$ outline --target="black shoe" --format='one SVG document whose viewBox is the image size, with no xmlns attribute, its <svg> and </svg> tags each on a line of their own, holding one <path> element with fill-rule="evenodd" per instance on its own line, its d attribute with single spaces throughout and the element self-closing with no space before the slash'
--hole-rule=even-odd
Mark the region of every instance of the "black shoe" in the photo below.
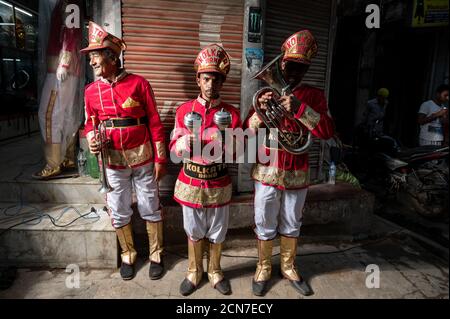
<svg viewBox="0 0 450 319">
<path fill-rule="evenodd" d="M 229 282 L 227 279 L 223 279 L 215 285 L 214 288 L 218 290 L 221 294 L 226 295 L 232 294 L 231 293 L 231 287 Z"/>
<path fill-rule="evenodd" d="M 191 294 L 195 291 L 197 287 L 190 281 L 186 278 L 185 278 L 181 284 L 180 287 L 180 294 L 184 296 L 187 296 Z"/>
<path fill-rule="evenodd" d="M 133 278 L 135 274 L 134 269 L 134 265 L 130 265 L 122 262 L 120 269 L 120 274 L 123 280 L 130 280 Z"/>
<path fill-rule="evenodd" d="M 313 290 L 311 288 L 303 278 L 302 279 L 298 281 L 290 280 L 292 286 L 301 294 L 305 296 L 309 296 L 314 294 Z"/>
<path fill-rule="evenodd" d="M 253 278 L 252 283 L 252 290 L 254 295 L 257 296 L 263 296 L 267 293 L 266 292 L 268 281 L 255 281 Z"/>
<path fill-rule="evenodd" d="M 161 263 L 150 262 L 149 271 L 149 276 L 151 280 L 155 280 L 160 279 L 163 275 L 164 269 L 162 260 Z"/>
</svg>

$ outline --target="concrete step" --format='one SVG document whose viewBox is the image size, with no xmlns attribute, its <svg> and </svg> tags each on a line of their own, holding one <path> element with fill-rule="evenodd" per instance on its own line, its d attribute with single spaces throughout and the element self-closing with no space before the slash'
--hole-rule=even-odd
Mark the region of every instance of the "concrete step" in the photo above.
<svg viewBox="0 0 450 319">
<path fill-rule="evenodd" d="M 87 177 L 57 179 L 46 181 L 32 180 L 31 175 L 44 167 L 43 150 L 42 141 L 38 135 L 30 138 L 16 140 L 9 143 L 1 145 L 0 172 L 0 202 L 23 203 L 45 203 L 78 204 L 103 204 L 104 198 L 98 191 L 100 184 L 97 180 Z"/>
<path fill-rule="evenodd" d="M 302 225 L 306 226 L 319 225 L 328 225 L 330 229 L 333 229 L 334 234 L 349 235 L 355 235 L 366 232 L 370 227 L 374 206 L 374 196 L 370 193 L 354 187 L 349 184 L 341 183 L 335 185 L 321 184 L 317 185 L 313 185 L 309 187 L 303 213 L 303 220 Z M 229 229 L 238 229 L 254 226 L 254 199 L 253 194 L 234 195 L 230 207 L 230 214 Z M 164 215 L 168 225 L 174 228 L 182 228 L 182 209 L 172 198 L 162 198 L 161 200 L 164 207 Z"/>
<path fill-rule="evenodd" d="M 79 178 L 64 179 L 45 181 L 37 181 L 25 178 L 14 181 L 10 181 L 0 180 L 0 201 L 4 202 L 29 203 L 47 203 L 70 204 L 100 204 L 104 203 L 104 197 L 98 191 L 100 184 L 95 180 L 89 177 L 77 177 Z"/>
<path fill-rule="evenodd" d="M 0 202 L 9 202 L 18 205 L 31 203 L 72 204 L 104 204 L 104 196 L 98 192 L 100 185 L 98 181 L 88 177 L 69 178 L 46 181 L 38 181 L 31 179 L 31 175 L 43 167 L 43 157 L 36 154 L 42 154 L 42 142 L 38 135 L 30 139 L 23 139 L 1 146 L 2 152 L 0 163 Z M 304 211 L 303 225 L 335 225 L 337 231 L 341 231 L 351 235 L 366 231 L 370 224 L 370 220 L 374 207 L 374 198 L 372 194 L 344 183 L 333 185 L 324 184 L 314 185 L 309 188 Z M 253 194 L 233 196 L 230 211 L 230 229 L 250 227 L 254 224 Z M 169 197 L 161 199 L 164 206 L 166 219 L 168 226 L 177 229 L 182 229 L 182 220 L 181 207 Z"/>
<path fill-rule="evenodd" d="M 104 205 L 44 203 L 40 204 L 0 203 L 0 265 L 10 265 L 32 267 L 40 267 L 44 266 L 62 268 L 73 263 L 85 268 L 115 268 L 118 264 L 118 246 L 115 232 L 111 225 L 110 218 L 103 209 Z M 332 188 L 315 186 L 311 187 L 305 207 L 301 237 L 303 242 L 334 243 L 340 241 L 352 241 L 370 236 L 374 223 L 372 212 L 374 203 L 371 196 L 368 192 L 349 191 L 348 185 L 338 185 Z M 247 247 L 254 245 L 255 239 L 252 228 L 254 223 L 253 195 L 235 196 L 230 208 L 230 219 L 225 248 Z M 164 238 L 167 249 L 186 244 L 181 207 L 170 198 L 163 198 L 164 214 Z M 140 217 L 135 203 L 133 207 L 134 212 L 132 220 L 136 250 L 143 259 L 148 257 L 148 240 L 145 223 Z M 93 206 L 95 213 L 88 214 Z"/>
<path fill-rule="evenodd" d="M 0 262 L 36 266 L 66 267 L 70 263 L 76 263 L 84 267 L 117 267 L 117 241 L 108 216 L 102 210 L 105 198 L 98 192 L 99 182 L 88 177 L 42 181 L 31 180 L 31 174 L 43 168 L 42 146 L 39 138 L 34 138 L 35 143 L 28 138 L 1 145 L 2 153 L 0 160 L 0 204 L 3 208 L 0 212 Z M 302 233 L 332 240 L 343 238 L 350 239 L 365 235 L 371 227 L 374 207 L 374 196 L 366 191 L 357 189 L 348 184 L 339 183 L 335 185 L 314 185 L 309 188 L 303 215 Z M 253 237 L 252 228 L 254 220 L 253 194 L 234 195 L 230 207 L 229 236 L 237 238 L 242 234 Z M 183 227 L 182 209 L 171 197 L 163 197 L 161 201 L 164 208 L 165 242 L 169 245 L 184 244 L 186 239 Z M 40 222 L 34 225 L 29 223 L 22 224 L 7 230 L 8 228 L 24 221 L 42 215 L 44 211 L 58 220 L 57 224 L 65 224 L 80 216 L 73 208 L 66 212 L 67 207 L 74 207 L 80 212 L 88 213 L 93 205 L 100 216 L 96 222 L 92 219 L 80 219 L 66 227 L 55 227 L 47 217 Z M 133 205 L 134 213 L 132 221 L 136 237 L 136 245 L 143 257 L 149 252 L 145 224 L 139 216 L 136 205 Z M 243 240 L 235 240 L 237 245 Z M 58 219 L 61 212 L 65 213 Z"/>
<path fill-rule="evenodd" d="M 17 206 L 6 203 L 0 203 L 0 266 L 65 268 L 71 264 L 75 264 L 82 268 L 90 269 L 101 268 L 115 269 L 120 264 L 118 245 L 115 232 L 111 225 L 109 217 L 101 205 L 55 205 L 45 204 L 29 206 Z M 371 220 L 371 226 L 365 237 L 358 237 L 337 232 L 327 225 L 307 225 L 302 227 L 302 233 L 299 240 L 299 248 L 308 245 L 330 245 L 353 244 L 361 240 L 378 238 L 397 231 L 400 229 L 375 216 Z M 223 246 L 226 255 L 226 250 L 251 248 L 256 258 L 256 240 L 251 226 L 230 228 Z M 164 228 L 164 238 L 166 254 L 172 254 L 178 251 L 186 256 L 186 236 L 181 225 L 176 225 L 166 216 Z M 145 229 L 145 223 L 134 213 L 132 223 L 134 230 L 134 240 L 139 259 L 144 260 L 148 259 L 148 239 Z M 279 238 L 276 238 L 274 244 L 274 254 L 279 253 Z M 96 209 L 95 213 L 90 213 L 92 207 Z"/>
<path fill-rule="evenodd" d="M 26 206 L 17 206 L 6 203 L 0 203 L 0 265 L 12 266 L 65 268 L 70 264 L 76 264 L 80 267 L 87 268 L 116 268 L 118 259 L 118 249 L 115 231 L 111 225 L 109 217 L 106 212 L 102 210 L 103 205 L 75 205 L 41 204 Z M 90 213 L 92 206 L 96 209 L 96 213 Z"/>
</svg>

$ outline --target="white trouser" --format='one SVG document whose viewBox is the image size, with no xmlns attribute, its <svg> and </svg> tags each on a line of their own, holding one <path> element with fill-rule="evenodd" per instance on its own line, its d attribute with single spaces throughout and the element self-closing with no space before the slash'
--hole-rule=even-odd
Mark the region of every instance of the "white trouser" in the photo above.
<svg viewBox="0 0 450 319">
<path fill-rule="evenodd" d="M 158 222 L 162 220 L 160 203 L 159 198 L 158 185 L 153 175 L 154 164 L 150 163 L 136 168 L 114 169 L 106 169 L 109 184 L 115 189 L 107 194 L 107 203 L 109 207 L 113 227 L 118 228 L 122 227 L 130 223 L 133 212 L 131 207 L 132 203 L 132 185 L 136 193 L 138 210 L 142 219 L 151 222 Z"/>
<path fill-rule="evenodd" d="M 79 86 L 79 77 L 69 74 L 63 82 L 57 80 L 55 73 L 48 73 L 45 80 L 40 101 L 39 112 L 39 120 L 41 133 L 46 144 L 61 144 L 61 153 L 64 156 L 67 147 L 71 142 L 77 132 L 82 120 L 83 112 L 83 107 L 78 98 Z"/>
<path fill-rule="evenodd" d="M 285 190 L 280 190 L 275 187 L 264 185 L 256 181 L 255 184 L 255 195 L 254 199 L 255 211 L 255 232 L 259 240 L 272 240 L 279 234 L 284 236 L 293 237 L 298 237 L 300 234 L 300 230 L 302 223 L 302 213 L 307 193 L 307 189 Z"/>
<path fill-rule="evenodd" d="M 229 205 L 216 208 L 193 208 L 182 205 L 183 215 L 183 222 L 185 231 L 188 237 L 193 241 L 197 241 L 206 238 L 211 242 L 216 243 L 222 243 L 225 239 L 229 221 Z"/>
</svg>

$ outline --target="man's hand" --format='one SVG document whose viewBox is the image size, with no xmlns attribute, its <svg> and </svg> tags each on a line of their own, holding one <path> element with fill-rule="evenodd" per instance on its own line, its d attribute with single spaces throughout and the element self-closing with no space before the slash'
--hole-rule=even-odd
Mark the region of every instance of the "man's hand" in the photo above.
<svg viewBox="0 0 450 319">
<path fill-rule="evenodd" d="M 56 74 L 57 79 L 62 82 L 66 80 L 68 75 L 68 69 L 65 67 L 60 65 L 57 69 Z"/>
<path fill-rule="evenodd" d="M 444 108 L 439 111 L 435 113 L 434 112 L 434 117 L 437 118 L 442 118 L 448 116 L 448 109 Z"/>
<path fill-rule="evenodd" d="M 293 94 L 289 94 L 291 95 L 287 95 L 281 96 L 279 100 L 278 99 L 279 104 L 283 106 L 286 110 L 288 112 L 293 113 L 297 113 L 300 107 L 301 103 Z"/>
<path fill-rule="evenodd" d="M 273 92 L 267 92 L 263 94 L 258 98 L 258 101 L 259 105 L 262 110 L 266 110 L 267 109 L 267 105 L 268 101 L 272 98 L 273 94 Z"/>
<path fill-rule="evenodd" d="M 91 138 L 92 139 L 88 139 L 89 149 L 92 154 L 96 155 L 100 153 L 101 147 L 99 141 L 98 143 L 99 137 L 99 135 L 98 132 L 96 136 Z"/>
<path fill-rule="evenodd" d="M 159 182 L 167 173 L 167 171 L 166 164 L 160 163 L 155 163 L 154 166 L 154 170 L 153 174 L 157 182 Z"/>
</svg>

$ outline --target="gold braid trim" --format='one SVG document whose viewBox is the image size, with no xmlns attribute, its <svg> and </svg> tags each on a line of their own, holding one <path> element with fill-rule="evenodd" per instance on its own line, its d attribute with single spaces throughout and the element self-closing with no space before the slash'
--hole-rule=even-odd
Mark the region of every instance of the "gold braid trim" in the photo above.
<svg viewBox="0 0 450 319">
<path fill-rule="evenodd" d="M 182 201 L 203 206 L 216 205 L 220 205 L 228 203 L 231 199 L 232 191 L 232 185 L 230 184 L 224 187 L 214 188 L 202 188 L 199 186 L 194 186 L 184 183 L 177 179 L 175 186 L 174 194 L 176 198 Z"/>
<path fill-rule="evenodd" d="M 140 102 L 138 101 L 136 101 L 130 97 L 129 96 L 123 104 L 122 103 L 122 108 L 126 109 L 127 108 L 139 107 L 140 106 Z"/>
<path fill-rule="evenodd" d="M 108 149 L 108 165 L 119 166 L 133 166 L 138 165 L 150 159 L 153 155 L 152 148 L 149 142 L 134 148 L 133 149 L 123 150 Z"/>
<path fill-rule="evenodd" d="M 160 141 L 156 142 L 155 141 L 157 156 L 161 159 L 166 158 L 166 154 L 165 143 L 163 142 L 158 142 Z"/>
<path fill-rule="evenodd" d="M 58 92 L 54 90 L 51 90 L 49 101 L 47 106 L 46 115 L 45 130 L 46 128 L 46 143 L 52 143 L 52 120 L 54 107 L 55 105 Z"/>
<path fill-rule="evenodd" d="M 306 106 L 306 107 L 303 113 L 300 117 L 299 119 L 301 123 L 305 125 L 309 130 L 313 130 L 316 127 L 320 120 L 320 114 L 312 109 L 310 106 Z"/>
<path fill-rule="evenodd" d="M 286 170 L 279 168 L 257 164 L 252 171 L 252 178 L 265 184 L 281 186 L 287 188 L 295 188 L 304 186 L 308 185 L 309 181 L 309 172 L 301 170 Z"/>
</svg>

